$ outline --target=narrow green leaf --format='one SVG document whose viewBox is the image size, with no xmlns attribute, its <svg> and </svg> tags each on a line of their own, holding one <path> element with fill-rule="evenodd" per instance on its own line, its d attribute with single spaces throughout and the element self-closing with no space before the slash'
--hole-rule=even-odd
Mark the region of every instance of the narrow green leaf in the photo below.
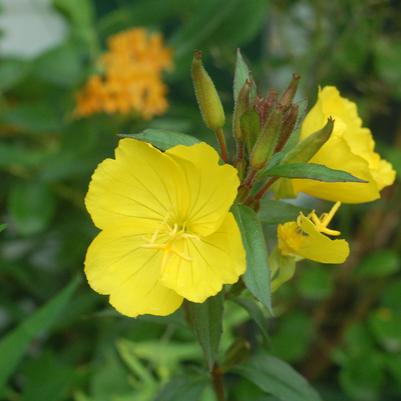
<svg viewBox="0 0 401 401">
<path fill-rule="evenodd" d="M 191 375 L 187 375 L 180 377 L 178 377 L 167 383 L 153 401 L 198 401 L 201 397 L 204 390 L 208 382 L 205 377 L 199 377 Z"/>
<path fill-rule="evenodd" d="M 145 129 L 142 133 L 136 134 L 120 134 L 119 137 L 126 137 L 140 140 L 151 143 L 158 148 L 162 150 L 166 150 L 174 146 L 179 145 L 183 145 L 190 146 L 201 142 L 200 140 L 192 136 L 182 133 L 164 130 L 156 129 Z"/>
<path fill-rule="evenodd" d="M 33 339 L 46 332 L 59 320 L 63 318 L 63 311 L 72 297 L 81 279 L 76 278 L 55 297 L 47 304 L 35 312 L 21 324 L 0 341 L 0 394 L 3 392 L 5 384 L 10 376 L 14 371 L 23 357 L 29 345 Z"/>
<path fill-rule="evenodd" d="M 290 221 L 296 220 L 300 213 L 309 214 L 309 209 L 293 205 L 285 202 L 273 200 L 263 200 L 261 204 L 260 209 L 258 215 L 260 219 L 263 223 L 272 224 L 281 224 Z"/>
<path fill-rule="evenodd" d="M 236 60 L 234 78 L 233 91 L 234 101 L 236 102 L 240 91 L 244 85 L 247 79 L 252 79 L 251 73 L 249 68 L 243 58 L 240 49 L 237 49 L 237 56 Z M 256 91 L 255 85 L 253 87 L 252 91 Z"/>
<path fill-rule="evenodd" d="M 0 232 L 1 232 L 6 229 L 6 224 L 0 224 Z"/>
<path fill-rule="evenodd" d="M 250 317 L 255 323 L 259 329 L 263 337 L 264 341 L 271 342 L 267 330 L 267 320 L 261 309 L 257 303 L 254 300 L 238 297 L 231 299 L 235 302 L 247 311 Z"/>
<path fill-rule="evenodd" d="M 203 350 L 204 356 L 209 370 L 212 369 L 217 357 L 222 330 L 223 308 L 224 295 L 222 290 L 220 293 L 213 297 L 208 298 L 205 302 L 200 304 L 188 302 L 186 304 L 189 320 Z"/>
<path fill-rule="evenodd" d="M 290 164 L 284 164 L 273 167 L 264 171 L 263 177 L 282 177 L 295 179 L 296 178 L 302 178 L 328 182 L 351 182 L 366 183 L 366 181 L 356 177 L 349 173 L 341 170 L 332 169 L 323 165 L 311 163 L 292 163 Z"/>
<path fill-rule="evenodd" d="M 233 212 L 241 231 L 242 238 L 247 257 L 247 268 L 243 278 L 245 285 L 256 298 L 271 311 L 271 300 L 270 279 L 268 263 L 268 256 L 266 244 L 261 224 L 255 212 L 247 206 L 241 205 L 234 205 Z"/>
<path fill-rule="evenodd" d="M 262 352 L 252 357 L 251 360 L 235 369 L 238 373 L 246 378 L 257 386 L 263 391 L 276 397 L 281 401 L 320 401 L 321 399 L 317 392 L 309 384 L 304 378 L 289 365 L 283 361 L 266 353 Z"/>
</svg>

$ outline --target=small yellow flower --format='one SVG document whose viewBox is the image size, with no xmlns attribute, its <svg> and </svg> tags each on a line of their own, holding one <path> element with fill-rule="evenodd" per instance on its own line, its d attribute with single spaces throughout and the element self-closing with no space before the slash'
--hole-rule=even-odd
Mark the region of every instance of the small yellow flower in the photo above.
<svg viewBox="0 0 401 401">
<path fill-rule="evenodd" d="M 333 207 L 329 213 L 326 213 L 318 217 L 314 211 L 307 216 L 300 214 L 297 221 L 284 223 L 278 226 L 277 234 L 278 236 L 278 247 L 283 255 L 294 256 L 298 258 L 304 258 L 323 263 L 333 263 L 337 264 L 342 263 L 346 260 L 349 254 L 349 248 L 348 243 L 344 240 L 333 240 L 328 236 L 337 236 L 341 233 L 335 230 L 329 229 L 328 225 L 334 216 L 340 205 L 338 201 Z"/>
<path fill-rule="evenodd" d="M 77 95 L 76 116 L 86 116 L 101 112 L 126 114 L 135 112 L 145 119 L 149 119 L 157 115 L 163 114 L 167 108 L 166 94 L 167 90 L 161 79 L 162 71 L 171 67 L 171 51 L 164 47 L 160 34 L 154 33 L 150 34 L 142 28 L 135 28 L 114 35 L 108 41 L 108 51 L 101 56 L 100 64 L 105 73 L 101 75 L 93 75 Z"/>
<path fill-rule="evenodd" d="M 143 314 L 167 315 L 175 311 L 181 304 L 184 298 L 194 302 L 202 302 L 222 289 L 223 284 L 235 283 L 245 270 L 245 253 L 237 223 L 229 210 L 237 194 L 239 181 L 236 169 L 229 165 L 219 165 L 218 153 L 204 142 L 191 146 L 176 146 L 163 153 L 149 144 L 132 139 L 123 139 L 116 150 L 114 159 L 107 159 L 98 166 L 93 175 L 86 198 L 86 206 L 96 226 L 102 230 L 89 247 L 85 262 L 85 272 L 90 286 L 99 293 L 110 295 L 109 302 L 122 314 L 133 317 Z"/>
<path fill-rule="evenodd" d="M 328 167 L 346 171 L 357 177 L 369 182 L 365 184 L 355 183 L 330 183 L 304 179 L 291 180 L 296 193 L 302 192 L 318 198 L 346 203 L 359 203 L 372 201 L 380 197 L 380 191 L 385 187 L 392 184 L 395 179 L 395 172 L 390 163 L 380 158 L 379 154 L 374 151 L 375 143 L 369 129 L 362 127 L 362 122 L 358 114 L 356 105 L 348 99 L 341 97 L 339 92 L 335 87 L 327 86 L 319 91 L 317 102 L 305 118 L 301 130 L 301 140 L 323 127 L 330 116 L 335 119 L 333 135 L 309 162 L 322 164 Z"/>
</svg>

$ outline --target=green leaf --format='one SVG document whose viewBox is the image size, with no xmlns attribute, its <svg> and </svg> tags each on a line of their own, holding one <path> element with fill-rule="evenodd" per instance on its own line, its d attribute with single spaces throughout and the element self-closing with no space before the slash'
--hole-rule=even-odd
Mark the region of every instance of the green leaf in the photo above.
<svg viewBox="0 0 401 401">
<path fill-rule="evenodd" d="M 204 356 L 209 370 L 213 370 L 212 369 L 217 357 L 222 330 L 223 309 L 224 295 L 222 290 L 220 293 L 213 297 L 208 298 L 205 302 L 200 304 L 189 302 L 186 303 L 187 311 L 189 320 L 200 344 L 203 350 Z"/>
<path fill-rule="evenodd" d="M 263 337 L 264 341 L 269 342 L 270 340 L 267 330 L 267 320 L 263 312 L 259 306 L 254 300 L 248 299 L 241 297 L 236 297 L 231 299 L 245 309 L 248 313 L 251 318 L 255 323 L 259 329 Z"/>
<path fill-rule="evenodd" d="M 392 353 L 400 353 L 401 349 L 401 317 L 396 313 L 390 309 L 380 308 L 372 313 L 369 319 L 369 326 L 374 335 L 383 348 Z"/>
<path fill-rule="evenodd" d="M 198 7 L 192 11 L 193 18 L 188 19 L 188 21 L 182 25 L 181 29 L 177 30 L 171 41 L 171 43 L 175 50 L 176 59 L 180 60 L 184 57 L 192 53 L 202 42 L 211 37 L 216 30 L 224 23 L 229 23 L 227 19 L 240 2 L 240 0 L 230 0 L 224 1 L 206 0 L 199 3 Z"/>
<path fill-rule="evenodd" d="M 271 298 L 270 279 L 268 263 L 268 256 L 267 249 L 262 227 L 255 212 L 247 206 L 239 205 L 235 205 L 232 209 L 241 231 L 242 239 L 246 253 L 247 261 L 247 268 L 243 278 L 245 285 L 254 296 L 271 312 Z"/>
<path fill-rule="evenodd" d="M 34 76 L 44 81 L 67 88 L 75 86 L 80 81 L 82 72 L 82 67 L 78 48 L 71 43 L 67 43 L 50 50 L 35 60 L 33 67 L 33 72 Z"/>
<path fill-rule="evenodd" d="M 308 299 L 313 300 L 320 301 L 330 296 L 333 290 L 333 284 L 332 273 L 326 267 L 326 269 L 321 266 L 309 266 L 303 270 L 297 282 L 297 286 L 302 296 Z"/>
<path fill-rule="evenodd" d="M 234 96 L 234 101 L 236 102 L 240 91 L 248 79 L 252 79 L 251 73 L 249 69 L 242 56 L 240 49 L 237 49 L 237 55 L 235 67 L 234 82 L 233 86 Z M 253 87 L 253 90 L 256 91 L 256 87 Z"/>
<path fill-rule="evenodd" d="M 7 90 L 11 88 L 23 80 L 26 75 L 27 75 L 29 70 L 30 64 L 25 61 L 21 60 L 13 59 L 7 59 L 1 61 L 0 68 L 0 90 L 3 91 Z"/>
<path fill-rule="evenodd" d="M 33 181 L 29 182 L 16 182 L 10 191 L 8 201 L 8 207 L 16 227 L 21 234 L 30 235 L 43 231 L 49 224 L 55 212 L 55 202 L 54 195 L 46 185 L 40 182 Z"/>
<path fill-rule="evenodd" d="M 284 164 L 273 167 L 264 171 L 263 174 L 263 178 L 268 177 L 282 177 L 295 179 L 298 178 L 302 178 L 328 182 L 352 182 L 365 183 L 367 182 L 344 171 L 332 169 L 323 165 L 311 163 L 292 163 L 290 164 Z"/>
<path fill-rule="evenodd" d="M 162 150 L 166 150 L 174 146 L 179 145 L 183 145 L 190 146 L 202 142 L 194 137 L 186 134 L 170 131 L 155 129 L 145 129 L 142 133 L 136 134 L 122 134 L 118 136 L 132 138 L 152 143 L 155 146 Z"/>
<path fill-rule="evenodd" d="M 0 232 L 4 231 L 6 228 L 6 224 L 0 224 Z"/>
<path fill-rule="evenodd" d="M 34 150 L 27 146 L 23 146 L 19 144 L 10 144 L 2 143 L 0 146 L 0 166 L 1 168 L 13 166 L 24 167 L 36 167 L 45 159 L 47 154 L 46 151 L 40 150 Z"/>
<path fill-rule="evenodd" d="M 29 103 L 21 104 L 5 110 L 3 116 L 3 121 L 15 128 L 22 130 L 28 133 L 36 134 L 53 133 L 62 129 L 62 117 L 58 110 L 53 107 L 49 104 L 42 102 L 38 102 L 36 103 Z"/>
<path fill-rule="evenodd" d="M 272 200 L 263 200 L 261 204 L 260 209 L 258 215 L 260 219 L 263 223 L 272 224 L 281 224 L 287 222 L 296 220 L 300 213 L 308 214 L 310 210 L 309 209 L 293 205 L 285 202 Z"/>
<path fill-rule="evenodd" d="M 320 401 L 319 395 L 299 373 L 294 370 L 291 366 L 279 359 L 260 351 L 260 353 L 251 358 L 251 360 L 235 369 L 237 372 L 252 382 L 263 391 L 276 397 L 281 401 Z"/>
<path fill-rule="evenodd" d="M 46 351 L 39 355 L 38 359 L 29 362 L 28 366 L 25 370 L 23 392 L 20 401 L 42 401 L 46 400 L 57 401 L 61 401 L 67 399 L 68 394 L 73 384 L 74 379 L 77 374 L 73 367 L 67 364 L 57 355 L 52 352 Z"/>
<path fill-rule="evenodd" d="M 187 375 L 180 377 L 178 377 L 167 383 L 153 401 L 198 401 L 201 397 L 204 390 L 208 382 L 205 377 L 199 377 L 191 375 Z"/>
<path fill-rule="evenodd" d="M 373 278 L 384 277 L 395 273 L 400 270 L 401 265 L 401 261 L 400 256 L 397 252 L 390 249 L 376 251 L 365 258 L 364 258 L 355 271 L 356 276 L 361 277 L 368 277 Z"/>
<path fill-rule="evenodd" d="M 55 297 L 43 307 L 36 311 L 21 324 L 0 341 L 0 394 L 1 394 L 8 379 L 14 371 L 23 357 L 32 340 L 45 333 L 59 320 L 63 318 L 63 311 L 66 307 L 71 299 L 80 281 L 77 277 Z"/>
<path fill-rule="evenodd" d="M 239 3 L 227 18 L 227 23 L 221 25 L 217 31 L 213 35 L 211 40 L 215 46 L 220 46 L 229 49 L 239 46 L 248 42 L 259 33 L 266 21 L 266 9 L 269 2 L 265 0 L 247 0 Z M 241 27 L 237 29 L 233 29 L 233 27 Z"/>
</svg>

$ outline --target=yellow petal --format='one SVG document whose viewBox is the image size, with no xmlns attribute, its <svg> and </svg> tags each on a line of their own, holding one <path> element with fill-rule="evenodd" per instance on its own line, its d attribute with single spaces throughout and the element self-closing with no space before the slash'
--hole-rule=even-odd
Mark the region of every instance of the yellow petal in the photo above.
<svg viewBox="0 0 401 401">
<path fill-rule="evenodd" d="M 362 121 L 358 114 L 356 104 L 347 99 L 342 97 L 336 88 L 329 86 L 319 90 L 317 102 L 305 118 L 301 130 L 301 140 L 323 127 L 330 115 L 335 120 L 333 133 L 331 137 L 318 153 L 309 162 L 322 164 L 332 168 L 344 170 L 360 178 L 367 180 L 369 184 L 311 182 L 311 180 L 297 180 L 293 182 L 297 192 L 303 192 L 324 199 L 335 201 L 339 200 L 345 203 L 358 203 L 371 201 L 380 197 L 379 191 L 394 182 L 395 172 L 390 164 L 386 161 L 381 159 L 379 154 L 374 151 L 375 143 L 369 129 L 362 127 Z"/>
<path fill-rule="evenodd" d="M 203 236 L 209 235 L 217 229 L 222 223 L 237 194 L 237 190 L 240 183 L 236 169 L 228 164 L 222 165 L 218 165 L 219 157 L 216 151 L 210 146 L 205 143 L 201 143 L 189 147 L 178 145 L 165 152 L 174 158 L 184 171 L 188 189 L 189 196 L 188 215 L 187 219 L 190 223 L 189 230 Z"/>
<path fill-rule="evenodd" d="M 328 263 L 339 264 L 344 262 L 347 258 L 349 254 L 349 247 L 347 241 L 340 239 L 333 240 L 317 231 L 313 224 L 309 219 L 302 215 L 300 218 L 300 226 L 302 231 L 308 235 L 302 243 L 300 247 L 297 251 L 298 255 L 308 259 L 322 263 Z"/>
<path fill-rule="evenodd" d="M 150 314 L 163 316 L 174 312 L 182 304 L 182 297 L 175 292 L 160 283 L 160 271 L 163 254 L 160 250 L 142 247 L 147 243 L 150 234 L 124 228 L 120 230 L 115 229 L 111 232 L 103 231 L 95 238 L 88 250 L 85 261 L 85 272 L 90 286 L 98 293 L 110 295 L 110 302 L 120 313 L 132 317 L 144 314 Z"/>
<path fill-rule="evenodd" d="M 86 206 L 96 226 L 101 229 L 124 222 L 131 221 L 134 225 L 139 218 L 157 222 L 166 220 L 166 216 L 173 218 L 182 210 L 187 201 L 182 190 L 185 183 L 182 171 L 172 159 L 149 144 L 129 138 L 120 140 L 114 159 L 107 159 L 99 164 L 92 177 L 87 195 L 85 200 Z"/>
<path fill-rule="evenodd" d="M 237 282 L 240 275 L 244 273 L 246 265 L 245 256 L 239 229 L 233 215 L 229 213 L 218 230 L 209 236 L 205 237 L 183 239 L 175 245 L 178 252 L 170 254 L 162 270 L 162 283 L 190 301 L 197 302 L 203 302 L 209 297 L 218 293 L 224 284 L 231 284 Z"/>
</svg>

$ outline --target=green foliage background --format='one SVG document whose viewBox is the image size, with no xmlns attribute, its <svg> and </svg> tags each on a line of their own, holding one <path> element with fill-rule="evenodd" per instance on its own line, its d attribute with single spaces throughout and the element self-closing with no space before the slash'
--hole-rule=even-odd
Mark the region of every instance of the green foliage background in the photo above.
<svg viewBox="0 0 401 401">
<path fill-rule="evenodd" d="M 240 46 L 261 88 L 283 89 L 294 71 L 302 75 L 300 106 L 306 110 L 314 101 L 318 85 L 333 84 L 357 102 L 366 125 L 372 128 L 380 151 L 401 174 L 401 11 L 399 1 L 343 0 L 332 2 L 316 1 L 218 0 L 48 0 L 18 10 L 42 13 L 55 12 L 68 26 L 62 42 L 34 57 L 1 56 L 0 69 L 0 221 L 8 226 L 0 234 L 0 400 L 42 401 L 213 400 L 214 396 L 202 369 L 202 353 L 179 313 L 164 319 L 143 317 L 133 320 L 116 314 L 102 297 L 90 290 L 84 281 L 82 265 L 86 249 L 96 232 L 84 208 L 83 199 L 91 174 L 98 162 L 111 155 L 117 141 L 116 133 L 135 133 L 150 127 L 185 132 L 214 144 L 214 138 L 201 123 L 190 80 L 190 62 L 194 48 L 203 49 L 206 63 L 226 105 L 226 111 L 232 110 L 232 81 L 236 48 Z M 401 298 L 400 247 L 401 188 L 398 183 L 384 192 L 382 200 L 368 205 L 344 206 L 336 221 L 354 250 L 345 266 L 320 266 L 310 263 L 299 263 L 295 278 L 273 295 L 274 317 L 267 321 L 253 309 L 253 321 L 243 307 L 229 301 L 226 306 L 220 358 L 229 366 L 232 357 L 245 359 L 251 345 L 262 342 L 261 348 L 286 361 L 308 378 L 324 400 L 395 401 L 401 399 Z M 151 121 L 100 115 L 81 120 L 73 120 L 74 94 L 89 76 L 108 36 L 135 25 L 162 32 L 174 52 L 175 71 L 164 77 L 169 87 L 169 113 Z M 277 363 L 275 372 L 258 371 L 270 379 L 261 383 L 249 364 L 227 376 L 229 400 L 311 400 L 311 394 L 298 389 L 275 398 L 265 394 L 285 377 L 294 383 L 293 372 Z M 273 227 L 265 225 L 266 237 L 274 239 Z M 270 340 L 259 341 L 267 329 Z M 0 19 L 8 16 L 5 5 Z M 29 32 L 23 38 L 29 44 Z"/>
</svg>

